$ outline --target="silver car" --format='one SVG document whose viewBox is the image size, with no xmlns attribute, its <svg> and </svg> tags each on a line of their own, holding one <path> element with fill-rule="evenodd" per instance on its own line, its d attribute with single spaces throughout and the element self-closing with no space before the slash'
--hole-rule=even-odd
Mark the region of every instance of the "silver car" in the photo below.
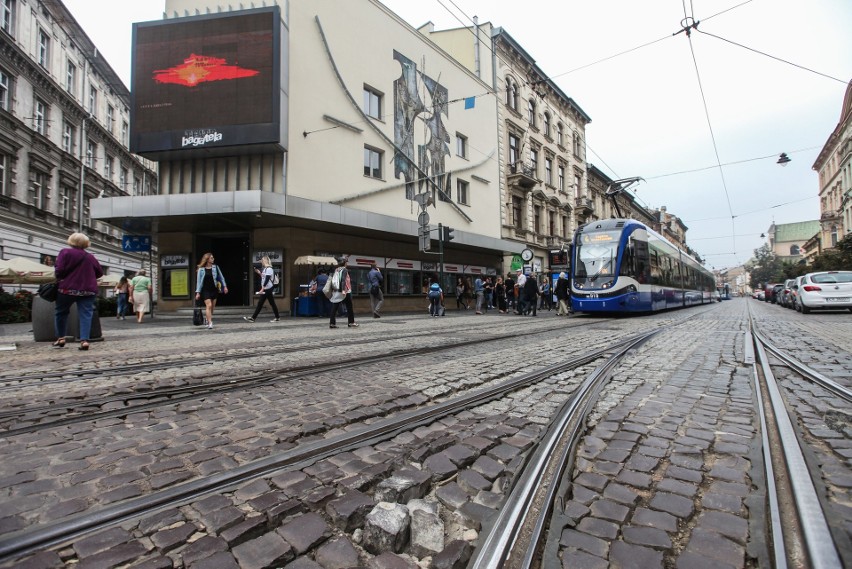
<svg viewBox="0 0 852 569">
<path fill-rule="evenodd" d="M 796 309 L 807 315 L 811 310 L 828 309 L 848 309 L 852 312 L 852 271 L 825 271 L 806 274 L 797 278 L 798 288 L 796 302 Z"/>
</svg>

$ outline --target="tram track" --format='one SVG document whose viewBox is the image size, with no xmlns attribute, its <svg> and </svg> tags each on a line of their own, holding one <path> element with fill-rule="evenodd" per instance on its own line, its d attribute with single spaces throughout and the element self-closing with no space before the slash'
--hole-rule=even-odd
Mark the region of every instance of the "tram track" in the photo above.
<svg viewBox="0 0 852 569">
<path fill-rule="evenodd" d="M 796 395 L 783 387 L 773 371 L 768 351 L 794 373 L 849 404 L 852 394 L 849 390 L 806 366 L 770 343 L 757 329 L 749 307 L 749 342 L 753 347 L 747 360 L 753 364 L 754 389 L 757 396 L 764 451 L 764 467 L 767 485 L 768 532 L 771 552 L 776 568 L 799 567 L 830 568 L 842 566 L 835 539 L 841 536 L 832 531 L 832 525 L 822 483 L 818 479 L 819 465 L 809 463 L 808 443 L 796 426 L 799 420 L 795 412 L 797 406 L 788 400 Z"/>
<path fill-rule="evenodd" d="M 69 517 L 59 522 L 42 525 L 21 531 L 0 540 L 0 563 L 4 563 L 32 552 L 64 544 L 101 529 L 148 515 L 166 508 L 173 507 L 212 493 L 225 491 L 247 481 L 270 475 L 283 469 L 303 468 L 331 455 L 392 438 L 398 434 L 433 422 L 440 418 L 498 399 L 509 393 L 551 377 L 590 363 L 614 350 L 623 350 L 623 346 L 636 344 L 633 337 L 590 351 L 557 364 L 546 366 L 503 381 L 454 396 L 445 401 L 407 411 L 360 426 L 326 439 L 301 444 L 289 451 L 281 452 L 217 474 L 200 478 L 134 499 Z"/>
</svg>

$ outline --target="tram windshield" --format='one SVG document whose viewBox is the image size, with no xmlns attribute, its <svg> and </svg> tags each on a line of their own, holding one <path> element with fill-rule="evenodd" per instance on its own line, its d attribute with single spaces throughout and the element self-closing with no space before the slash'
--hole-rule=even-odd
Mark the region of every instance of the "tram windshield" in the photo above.
<svg viewBox="0 0 852 569">
<path fill-rule="evenodd" d="M 616 264 L 620 232 L 602 232 L 582 233 L 576 248 L 576 259 L 574 271 L 575 277 L 581 279 L 587 278 L 593 280 L 599 277 L 616 275 Z"/>
</svg>

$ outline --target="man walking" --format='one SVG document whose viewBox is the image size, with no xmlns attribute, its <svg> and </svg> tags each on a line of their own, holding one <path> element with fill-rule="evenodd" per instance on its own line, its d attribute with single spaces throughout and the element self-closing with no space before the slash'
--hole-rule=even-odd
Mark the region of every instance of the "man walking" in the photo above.
<svg viewBox="0 0 852 569">
<path fill-rule="evenodd" d="M 484 300 L 484 285 L 483 280 L 478 276 L 474 282 L 474 292 L 476 300 L 475 314 L 480 315 L 482 314 L 482 308 Z"/>
<path fill-rule="evenodd" d="M 370 285 L 370 299 L 372 312 L 374 318 L 380 318 L 379 312 L 383 304 L 383 291 L 382 293 L 383 276 L 378 268 L 376 263 L 371 263 L 371 269 L 368 273 L 367 278 Z"/>
</svg>

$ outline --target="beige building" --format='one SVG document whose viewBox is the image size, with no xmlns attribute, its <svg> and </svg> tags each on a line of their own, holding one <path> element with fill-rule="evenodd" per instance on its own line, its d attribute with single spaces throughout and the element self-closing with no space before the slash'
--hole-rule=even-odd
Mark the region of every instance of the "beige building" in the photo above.
<svg viewBox="0 0 852 569">
<path fill-rule="evenodd" d="M 808 244 L 808 254 L 813 257 L 826 249 L 835 247 L 837 242 L 852 231 L 852 82 L 850 82 L 843 101 L 838 124 L 827 140 L 813 166 L 819 177 L 820 217 L 818 234 L 814 242 Z"/>
<path fill-rule="evenodd" d="M 772 224 L 766 233 L 770 248 L 779 260 L 794 264 L 804 260 L 804 245 L 820 230 L 820 221 L 810 221 L 781 224 Z"/>
<path fill-rule="evenodd" d="M 133 232 L 133 227 L 117 227 L 92 218 L 89 204 L 100 196 L 143 196 L 157 192 L 157 176 L 154 164 L 131 154 L 128 149 L 130 92 L 60 0 L 44 0 L 34 3 L 12 0 L 0 2 L 0 172 L 0 258 L 24 257 L 49 264 L 63 246 L 69 234 L 79 229 L 91 237 L 93 252 L 109 273 L 136 272 L 149 256 L 123 252 L 122 235 Z"/>
<path fill-rule="evenodd" d="M 163 308 L 168 310 L 190 305 L 195 287 L 195 266 L 204 251 L 212 251 L 228 281 L 229 294 L 220 299 L 221 304 L 243 306 L 253 304 L 253 265 L 266 253 L 283 276 L 278 303 L 300 312 L 300 295 L 318 267 L 295 264 L 306 255 L 349 256 L 357 310 L 368 304 L 366 272 L 375 261 L 384 271 L 387 309 L 422 308 L 423 283 L 441 272 L 436 241 L 430 251 L 421 251 L 420 226 L 426 226 L 436 240 L 438 223 L 453 228 L 453 241 L 444 244 L 444 287 L 447 291 L 458 275 L 497 274 L 506 255 L 520 252 L 523 245 L 503 238 L 500 213 L 502 206 L 496 99 L 489 84 L 375 0 L 279 2 L 263 8 L 230 12 L 202 0 L 168 0 L 165 20 L 137 24 L 134 78 L 135 112 L 130 136 L 136 150 L 160 162 L 160 195 L 143 198 L 98 200 L 96 215 L 107 220 L 151 219 L 159 247 Z M 182 30 L 183 41 L 171 41 L 170 29 Z"/>
<path fill-rule="evenodd" d="M 532 251 L 534 256 L 528 264 L 537 272 L 548 268 L 548 252 L 570 242 L 575 228 L 593 218 L 594 207 L 586 176 L 585 126 L 592 121 L 577 103 L 562 91 L 537 65 L 535 61 L 505 29 L 486 24 L 436 32 L 431 22 L 419 30 L 460 61 L 487 77 L 493 77 L 493 89 L 499 100 L 497 117 L 501 147 L 499 155 L 500 221 L 504 238 Z M 518 267 L 518 258 L 508 254 L 503 262 L 505 271 Z"/>
</svg>

